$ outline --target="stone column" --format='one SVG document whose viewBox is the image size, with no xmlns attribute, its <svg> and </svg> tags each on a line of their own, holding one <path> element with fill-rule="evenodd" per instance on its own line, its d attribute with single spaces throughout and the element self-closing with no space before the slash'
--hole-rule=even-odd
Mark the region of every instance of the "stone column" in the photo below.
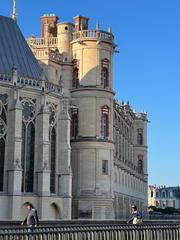
<svg viewBox="0 0 180 240">
<path fill-rule="evenodd" d="M 46 98 L 45 94 L 42 94 L 42 103 L 40 109 L 36 118 L 36 136 L 35 157 L 36 155 L 35 161 L 36 183 L 35 187 L 36 186 L 35 190 L 38 195 L 39 195 L 38 206 L 38 212 L 39 218 L 43 219 L 47 219 L 48 217 L 48 206 L 46 197 L 50 195 L 50 178 L 49 157 L 49 117 L 50 115 L 48 107 L 46 105 Z"/>
<path fill-rule="evenodd" d="M 37 194 L 42 196 L 46 196 L 50 194 L 50 180 L 49 159 L 49 114 L 50 114 L 46 103 L 42 104 L 42 105 L 36 118 L 36 127 L 37 125 L 36 132 L 36 143 L 35 150 L 36 154 L 35 165 L 35 172 L 37 173 L 37 177 L 36 190 Z M 44 94 L 42 97 L 46 98 L 45 97 Z"/>
<path fill-rule="evenodd" d="M 7 191 L 10 196 L 11 194 L 9 205 L 9 218 L 14 220 L 19 218 L 19 211 L 21 204 L 20 198 L 21 192 L 22 175 L 21 158 L 22 133 L 22 107 L 21 103 L 19 99 L 18 89 L 12 89 L 10 92 L 10 99 L 13 99 L 9 102 L 8 123 L 8 132 L 7 137 L 8 135 L 7 142 L 8 149 L 7 156 L 6 168 L 7 172 Z"/>
<path fill-rule="evenodd" d="M 71 154 L 70 139 L 70 117 L 68 111 L 68 103 L 65 99 L 62 104 L 63 104 L 62 108 L 60 109 L 57 126 L 58 128 L 58 142 L 57 140 L 58 148 L 58 165 L 59 163 L 58 170 L 58 194 L 63 197 L 63 219 L 71 219 L 72 203 L 72 179 L 71 162 L 70 164 L 71 159 L 70 152 Z"/>
</svg>

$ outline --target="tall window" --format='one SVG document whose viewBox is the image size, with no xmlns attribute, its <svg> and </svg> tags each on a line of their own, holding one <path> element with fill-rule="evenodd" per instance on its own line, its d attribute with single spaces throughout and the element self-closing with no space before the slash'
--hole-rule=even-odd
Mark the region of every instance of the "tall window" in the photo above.
<svg viewBox="0 0 180 240">
<path fill-rule="evenodd" d="M 72 87 L 73 87 L 77 88 L 79 85 L 79 63 L 77 59 L 74 59 L 73 62 L 73 74 L 72 78 L 73 82 L 72 83 Z"/>
<path fill-rule="evenodd" d="M 49 122 L 50 126 L 49 132 L 50 144 L 50 192 L 52 193 L 56 193 L 56 108 L 57 106 L 53 104 L 49 103 L 48 106 L 49 106 L 50 114 Z"/>
<path fill-rule="evenodd" d="M 0 191 L 3 191 L 3 186 L 4 174 L 4 170 L 5 152 L 5 144 L 7 132 L 7 98 L 8 98 L 7 94 L 2 95 L 1 93 L 0 95 Z"/>
<path fill-rule="evenodd" d="M 35 138 L 35 116 L 36 104 L 34 99 L 25 98 L 21 99 L 21 100 L 23 108 L 22 117 L 23 120 L 22 125 L 22 166 L 23 170 L 22 179 L 22 192 L 33 192 L 34 178 L 34 168 Z"/>
<path fill-rule="evenodd" d="M 107 106 L 103 106 L 101 110 L 101 136 L 103 139 L 107 139 L 109 136 L 109 107 Z"/>
<path fill-rule="evenodd" d="M 137 144 L 139 145 L 143 145 L 143 129 L 138 129 L 137 132 Z"/>
<path fill-rule="evenodd" d="M 50 165 L 50 191 L 51 193 L 55 193 L 56 191 L 55 185 L 56 175 L 56 166 L 55 162 L 56 158 L 56 132 L 54 126 L 51 130 L 50 137 Z"/>
<path fill-rule="evenodd" d="M 109 85 L 109 60 L 105 58 L 106 59 L 102 59 L 101 64 L 101 85 L 105 88 L 107 88 Z"/>
<path fill-rule="evenodd" d="M 78 136 L 78 109 L 73 109 L 71 113 L 71 137 L 73 138 L 77 138 Z"/>
<path fill-rule="evenodd" d="M 143 172 L 143 155 L 138 155 L 138 171 L 141 175 Z"/>
<path fill-rule="evenodd" d="M 108 175 L 108 160 L 102 160 L 102 174 L 104 175 Z"/>
<path fill-rule="evenodd" d="M 101 83 L 104 88 L 108 87 L 109 83 L 109 79 L 108 74 L 109 76 L 108 71 L 109 70 L 105 67 L 103 67 L 101 74 Z"/>
</svg>

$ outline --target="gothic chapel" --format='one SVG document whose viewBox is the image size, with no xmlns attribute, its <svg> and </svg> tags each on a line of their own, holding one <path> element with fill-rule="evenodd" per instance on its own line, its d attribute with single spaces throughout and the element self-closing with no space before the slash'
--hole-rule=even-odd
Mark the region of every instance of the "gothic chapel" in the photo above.
<svg viewBox="0 0 180 240">
<path fill-rule="evenodd" d="M 37 208 L 40 219 L 123 219 L 129 216 L 130 204 L 135 204 L 142 210 L 147 208 L 147 113 L 135 113 L 128 103 L 118 103 L 115 99 L 115 93 L 112 87 L 112 61 L 116 46 L 114 42 L 114 37 L 109 27 L 107 31 L 102 31 L 98 24 L 92 31 L 88 26 L 89 18 L 82 16 L 74 16 L 74 23 L 68 22 L 61 22 L 55 14 L 46 14 L 41 17 L 41 36 L 37 38 L 33 35 L 26 40 L 20 30 L 16 21 L 16 8 L 15 1 L 12 18 L 0 16 L 0 210 L 0 220 L 8 219 L 19 220 L 25 216 L 25 202 L 30 202 Z"/>
</svg>

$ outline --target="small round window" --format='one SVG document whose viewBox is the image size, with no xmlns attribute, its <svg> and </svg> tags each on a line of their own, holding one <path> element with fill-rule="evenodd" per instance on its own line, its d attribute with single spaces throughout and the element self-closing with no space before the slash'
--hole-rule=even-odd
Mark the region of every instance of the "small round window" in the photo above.
<svg viewBox="0 0 180 240">
<path fill-rule="evenodd" d="M 66 25 L 65 30 L 68 30 L 68 27 Z"/>
</svg>

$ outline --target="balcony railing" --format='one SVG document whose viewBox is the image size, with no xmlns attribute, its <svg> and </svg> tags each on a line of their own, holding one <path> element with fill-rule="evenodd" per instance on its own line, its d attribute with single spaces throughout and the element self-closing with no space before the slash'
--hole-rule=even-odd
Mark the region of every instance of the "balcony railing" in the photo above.
<svg viewBox="0 0 180 240">
<path fill-rule="evenodd" d="M 13 229 L 5 231 L 0 230 L 0 240 L 8 240 L 13 239 L 20 240 L 35 239 L 58 240 L 122 240 L 120 239 L 129 240 L 176 240 L 180 239 L 180 225 L 176 224 L 172 224 L 140 225 L 121 225 L 99 226 L 101 225 L 93 226 L 82 225 L 81 227 L 76 226 L 68 227 L 68 225 L 63 227 L 46 228 L 42 227 L 43 228 L 32 229 L 32 232 L 28 232 L 28 229 L 24 229 L 23 231 L 17 231 Z"/>
<path fill-rule="evenodd" d="M 53 48 L 57 48 L 57 37 L 40 38 L 39 38 L 32 37 L 27 39 L 27 43 L 28 43 L 30 47 L 39 48 L 49 47 Z"/>
<path fill-rule="evenodd" d="M 113 42 L 114 37 L 112 33 L 103 31 L 95 30 L 81 30 L 83 31 L 74 32 L 73 35 L 73 41 L 77 40 L 80 39 L 78 40 L 89 39 L 93 39 L 103 41 Z"/>
<path fill-rule="evenodd" d="M 51 49 L 47 49 L 46 48 L 42 49 L 32 49 L 34 54 L 36 58 L 40 60 L 44 59 L 48 59 L 54 62 L 58 63 L 62 63 L 63 61 L 63 55 L 58 52 L 55 51 Z"/>
</svg>

